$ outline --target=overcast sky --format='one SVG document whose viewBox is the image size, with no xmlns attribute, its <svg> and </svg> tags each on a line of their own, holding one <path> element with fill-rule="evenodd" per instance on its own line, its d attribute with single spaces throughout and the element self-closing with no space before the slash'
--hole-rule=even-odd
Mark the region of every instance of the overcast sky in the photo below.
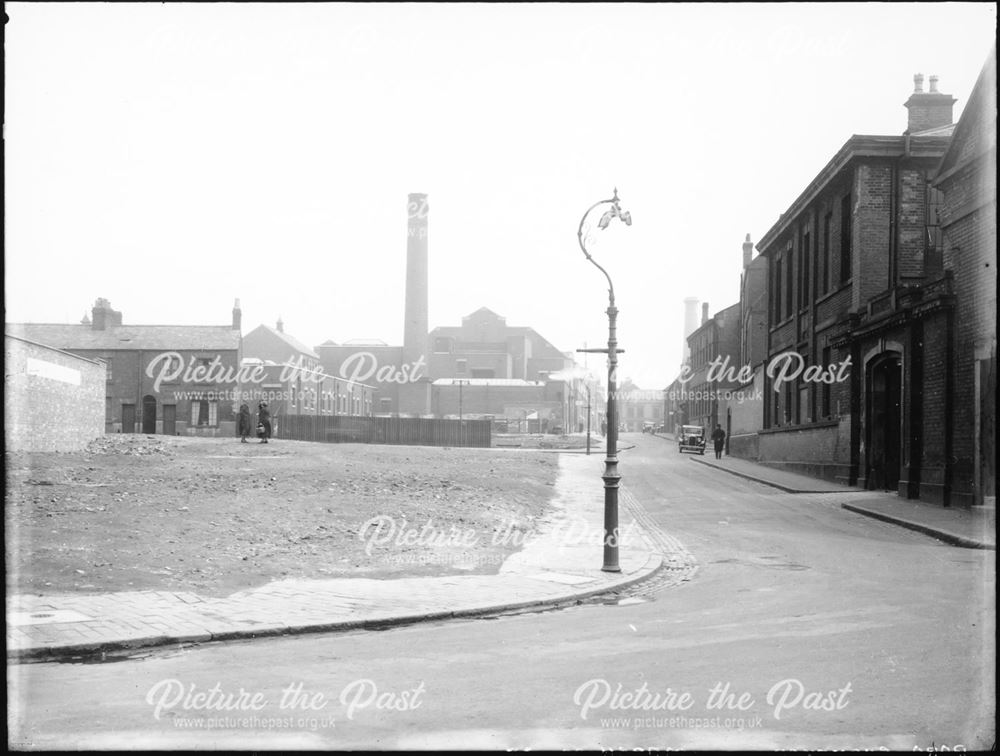
<svg viewBox="0 0 1000 756">
<path fill-rule="evenodd" d="M 6 320 L 77 323 L 97 297 L 107 297 L 128 324 L 225 324 L 236 296 L 242 301 L 244 332 L 282 316 L 286 331 L 310 345 L 364 336 L 402 343 L 407 193 L 429 193 L 430 326 L 450 325 L 484 305 L 518 326 L 532 326 L 563 351 L 607 342 L 606 284 L 577 246 L 576 233 L 583 211 L 616 188 L 635 222 L 594 233 L 592 252 L 614 279 L 620 313 L 621 373 L 645 388 L 661 388 L 674 378 L 681 357 L 683 297 L 709 301 L 712 313 L 738 300 L 742 240 L 758 240 L 852 134 L 899 134 L 906 128 L 906 101 L 916 72 L 940 76 L 939 89 L 956 97 L 957 121 L 996 33 L 994 4 L 675 4 L 663 5 L 99 4 L 6 4 Z"/>
</svg>

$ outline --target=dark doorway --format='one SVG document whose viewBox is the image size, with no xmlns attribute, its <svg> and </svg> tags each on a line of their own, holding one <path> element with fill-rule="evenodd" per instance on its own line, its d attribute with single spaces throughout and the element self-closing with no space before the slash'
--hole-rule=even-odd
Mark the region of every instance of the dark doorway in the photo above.
<svg viewBox="0 0 1000 756">
<path fill-rule="evenodd" d="M 122 432 L 127 433 L 135 433 L 135 404 L 122 404 Z"/>
<path fill-rule="evenodd" d="M 156 434 L 156 398 L 150 395 L 143 396 L 142 407 L 142 432 L 145 434 Z"/>
<path fill-rule="evenodd" d="M 876 363 L 870 368 L 868 428 L 868 489 L 897 490 L 900 477 L 901 457 L 901 412 L 902 380 L 901 359 L 897 356 L 887 356 Z"/>
<path fill-rule="evenodd" d="M 164 435 L 176 435 L 176 405 L 170 404 L 166 404 L 162 406 L 162 431 Z"/>
</svg>

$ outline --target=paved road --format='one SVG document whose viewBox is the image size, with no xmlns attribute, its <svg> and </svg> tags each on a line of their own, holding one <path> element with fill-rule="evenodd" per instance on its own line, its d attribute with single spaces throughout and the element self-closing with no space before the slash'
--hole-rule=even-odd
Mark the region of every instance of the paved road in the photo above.
<svg viewBox="0 0 1000 756">
<path fill-rule="evenodd" d="M 42 747 L 129 748 L 811 748 L 982 748 L 994 743 L 994 552 L 961 549 L 839 508 L 846 494 L 788 494 L 692 462 L 663 439 L 627 433 L 621 458 L 625 484 L 665 531 L 680 539 L 701 564 L 692 581 L 618 605 L 597 604 L 544 613 L 414 626 L 378 632 L 273 639 L 187 649 L 97 665 L 36 664 L 11 666 L 10 727 L 12 742 Z"/>
</svg>

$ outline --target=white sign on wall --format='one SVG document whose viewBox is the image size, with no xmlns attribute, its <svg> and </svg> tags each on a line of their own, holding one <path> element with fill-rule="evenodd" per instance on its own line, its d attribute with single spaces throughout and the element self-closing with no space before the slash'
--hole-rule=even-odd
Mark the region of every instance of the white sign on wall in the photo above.
<svg viewBox="0 0 1000 756">
<path fill-rule="evenodd" d="M 27 359 L 27 374 L 33 376 L 39 376 L 50 379 L 79 386 L 81 383 L 81 374 L 79 370 L 73 369 L 50 362 L 29 357 Z"/>
</svg>

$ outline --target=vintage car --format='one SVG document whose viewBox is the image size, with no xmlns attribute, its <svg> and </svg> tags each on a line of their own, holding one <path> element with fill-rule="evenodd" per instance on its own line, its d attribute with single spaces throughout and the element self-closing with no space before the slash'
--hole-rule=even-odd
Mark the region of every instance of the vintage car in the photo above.
<svg viewBox="0 0 1000 756">
<path fill-rule="evenodd" d="M 642 433 L 654 433 L 655 429 L 655 423 L 650 421 L 644 421 L 642 428 Z"/>
<path fill-rule="evenodd" d="M 687 451 L 694 452 L 704 455 L 705 451 L 705 436 L 704 429 L 700 426 L 682 425 L 677 435 L 679 454 Z"/>
</svg>

